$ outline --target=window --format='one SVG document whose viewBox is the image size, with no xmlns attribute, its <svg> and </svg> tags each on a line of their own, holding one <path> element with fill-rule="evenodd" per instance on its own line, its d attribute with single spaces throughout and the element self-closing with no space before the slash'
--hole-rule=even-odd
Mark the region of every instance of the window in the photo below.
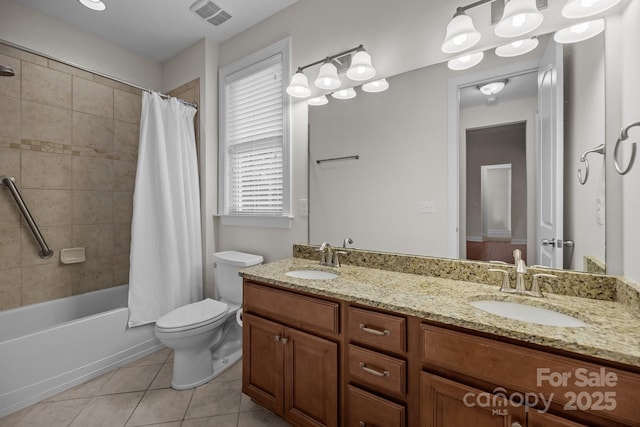
<svg viewBox="0 0 640 427">
<path fill-rule="evenodd" d="M 220 109 L 219 204 L 223 224 L 286 227 L 290 227 L 289 107 L 285 90 L 289 72 L 289 39 L 286 39 L 222 69 L 219 78 Z"/>
</svg>

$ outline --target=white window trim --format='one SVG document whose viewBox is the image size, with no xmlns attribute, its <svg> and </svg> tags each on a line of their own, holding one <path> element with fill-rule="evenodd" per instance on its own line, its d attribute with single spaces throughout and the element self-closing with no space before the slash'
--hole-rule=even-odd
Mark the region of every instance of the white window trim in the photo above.
<svg viewBox="0 0 640 427">
<path fill-rule="evenodd" d="M 283 77 L 285 84 L 283 84 L 284 108 L 283 149 L 283 215 L 229 215 L 225 197 L 227 189 L 226 168 L 226 147 L 224 143 L 226 135 L 226 120 L 219 120 L 218 179 L 218 209 L 221 225 L 276 228 L 290 228 L 292 220 L 291 185 L 291 175 L 292 171 L 290 149 L 291 122 L 290 115 L 290 101 L 286 89 L 286 84 L 291 73 L 290 58 L 290 37 L 286 38 L 220 69 L 218 85 L 219 93 L 219 118 L 226 118 L 225 80 L 227 76 L 260 62 L 278 53 L 282 54 L 283 62 Z"/>
</svg>

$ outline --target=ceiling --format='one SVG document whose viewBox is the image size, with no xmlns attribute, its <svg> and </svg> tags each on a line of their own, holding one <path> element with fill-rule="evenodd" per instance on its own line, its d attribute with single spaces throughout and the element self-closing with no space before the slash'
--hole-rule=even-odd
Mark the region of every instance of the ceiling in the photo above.
<svg viewBox="0 0 640 427">
<path fill-rule="evenodd" d="M 103 12 L 93 11 L 81 5 L 78 0 L 15 0 L 20 3 L 74 27 L 96 35 L 115 44 L 161 63 L 171 58 L 192 44 L 206 37 L 217 42 L 221 42 L 241 32 L 294 3 L 299 0 L 211 0 L 224 10 L 228 10 L 233 17 L 219 26 L 212 25 L 188 9 L 196 0 L 103 0 L 107 7 Z"/>
</svg>

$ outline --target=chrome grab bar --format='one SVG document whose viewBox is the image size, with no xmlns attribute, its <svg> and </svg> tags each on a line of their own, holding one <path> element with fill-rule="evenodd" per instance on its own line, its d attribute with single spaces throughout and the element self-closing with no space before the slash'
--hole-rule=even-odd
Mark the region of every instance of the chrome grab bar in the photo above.
<svg viewBox="0 0 640 427">
<path fill-rule="evenodd" d="M 628 173 L 632 167 L 635 161 L 637 147 L 635 142 L 632 143 L 631 148 L 631 156 L 628 164 L 624 169 L 620 164 L 618 158 L 618 154 L 620 143 L 628 138 L 628 132 L 630 128 L 640 125 L 640 121 L 638 122 L 632 123 L 622 128 L 619 137 L 616 142 L 614 150 L 614 154 L 613 159 L 616 170 L 620 175 L 624 175 Z"/>
<path fill-rule="evenodd" d="M 578 167 L 578 177 L 579 183 L 583 185 L 587 182 L 589 174 L 589 163 L 587 157 L 588 154 L 592 153 L 605 154 L 605 144 L 602 144 L 590 150 L 585 151 L 580 157 L 580 162 L 585 163 L 585 174 L 583 179 L 582 175 L 582 171 Z"/>
<path fill-rule="evenodd" d="M 18 189 L 15 184 L 15 178 L 4 175 L 0 177 L 0 182 L 6 186 L 7 186 L 16 203 L 33 234 L 37 242 L 41 249 L 39 253 L 39 256 L 44 259 L 49 258 L 53 255 L 54 251 L 49 248 L 32 216 L 31 215 Z"/>
</svg>

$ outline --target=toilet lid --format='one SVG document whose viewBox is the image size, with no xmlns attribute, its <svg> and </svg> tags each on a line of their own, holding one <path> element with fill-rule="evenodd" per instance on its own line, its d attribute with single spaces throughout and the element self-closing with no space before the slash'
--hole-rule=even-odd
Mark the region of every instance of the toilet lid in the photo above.
<svg viewBox="0 0 640 427">
<path fill-rule="evenodd" d="M 164 315 L 156 321 L 156 326 L 165 329 L 189 329 L 207 324 L 213 322 L 227 314 L 228 308 L 227 304 L 208 298 L 207 299 L 180 307 Z"/>
</svg>

